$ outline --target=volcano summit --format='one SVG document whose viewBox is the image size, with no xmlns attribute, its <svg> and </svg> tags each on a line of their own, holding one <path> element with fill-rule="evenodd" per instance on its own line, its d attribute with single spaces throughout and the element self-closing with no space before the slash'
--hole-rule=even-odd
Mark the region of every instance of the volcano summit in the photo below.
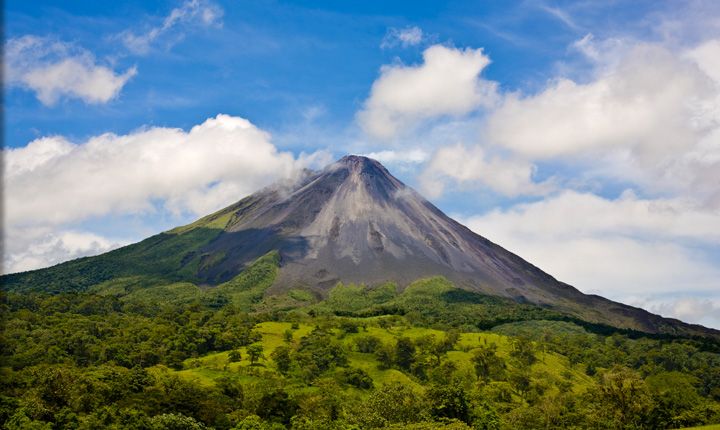
<svg viewBox="0 0 720 430">
<path fill-rule="evenodd" d="M 393 282 L 400 291 L 413 282 L 421 279 L 442 276 L 460 289 L 535 305 L 590 322 L 654 333 L 720 336 L 716 331 L 668 319 L 596 296 L 583 294 L 571 286 L 558 281 L 538 268 L 449 218 L 427 200 L 395 178 L 377 161 L 362 156 L 347 156 L 318 172 L 307 172 L 297 181 L 271 186 L 192 224 L 157 235 L 138 243 L 99 256 L 75 260 L 47 269 L 4 276 L 5 289 L 19 291 L 37 289 L 50 292 L 91 291 L 119 294 L 159 285 L 182 283 L 187 288 L 212 290 L 219 286 L 226 288 L 250 266 L 268 253 L 279 256 L 276 275 L 260 293 L 266 297 L 282 295 L 292 290 L 303 290 L 322 300 L 339 283 L 365 285 L 369 288 Z"/>
<path fill-rule="evenodd" d="M 235 275 L 247 264 L 271 250 L 278 250 L 281 255 L 280 274 L 273 288 L 280 289 L 301 286 L 327 291 L 339 282 L 374 285 L 395 281 L 401 288 L 418 279 L 441 275 L 461 287 L 491 294 L 542 303 L 552 288 L 553 279 L 514 255 L 491 243 L 448 217 L 413 190 L 395 178 L 377 161 L 358 156 L 348 156 L 318 173 L 309 175 L 289 190 L 268 189 L 255 194 L 216 215 L 220 216 L 232 212 L 232 219 L 215 241 L 200 251 L 208 253 L 227 253 L 226 259 L 198 275 L 209 284 L 221 282 Z"/>
</svg>

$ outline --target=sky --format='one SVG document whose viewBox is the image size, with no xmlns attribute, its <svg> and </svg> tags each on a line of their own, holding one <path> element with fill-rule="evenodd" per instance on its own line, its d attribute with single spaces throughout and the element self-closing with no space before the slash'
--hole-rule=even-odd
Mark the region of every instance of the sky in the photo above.
<svg viewBox="0 0 720 430">
<path fill-rule="evenodd" d="M 195 220 L 304 168 L 319 169 L 349 153 L 371 156 L 453 218 L 576 288 L 667 316 L 720 329 L 720 2 L 683 0 L 495 1 L 253 1 L 187 0 L 102 2 L 5 0 L 4 11 L 3 273 L 37 269 L 78 257 L 98 254 Z"/>
</svg>

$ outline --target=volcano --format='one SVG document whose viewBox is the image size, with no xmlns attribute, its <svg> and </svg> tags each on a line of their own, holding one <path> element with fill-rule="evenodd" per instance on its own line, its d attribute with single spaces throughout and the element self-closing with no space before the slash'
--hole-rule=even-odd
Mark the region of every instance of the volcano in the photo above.
<svg viewBox="0 0 720 430">
<path fill-rule="evenodd" d="M 720 337 L 720 332 L 656 315 L 594 295 L 585 295 L 573 287 L 559 281 L 521 258 L 484 238 L 450 218 L 415 191 L 394 177 L 377 161 L 361 156 L 347 156 L 318 172 L 307 171 L 298 179 L 275 184 L 192 224 L 157 235 L 138 243 L 98 256 L 74 260 L 51 268 L 3 276 L 4 289 L 12 291 L 40 290 L 50 292 L 97 291 L 97 285 L 103 285 L 104 291 L 120 278 L 126 291 L 160 283 L 185 282 L 207 291 L 231 281 L 264 255 L 275 252 L 280 256 L 277 276 L 264 293 L 267 297 L 298 289 L 310 292 L 321 300 L 339 283 L 363 285 L 370 288 L 391 282 L 401 291 L 412 282 L 431 277 L 443 277 L 460 289 L 539 306 L 590 322 L 653 333 Z"/>
<path fill-rule="evenodd" d="M 551 277 L 520 258 L 476 234 L 450 218 L 412 189 L 395 178 L 377 161 L 362 156 L 347 156 L 322 171 L 307 176 L 291 188 L 274 187 L 261 191 L 214 215 L 219 218 L 232 212 L 232 217 L 219 237 L 200 252 L 210 254 L 224 253 L 226 258 L 198 275 L 207 286 L 229 280 L 254 260 L 272 250 L 279 250 L 281 257 L 280 275 L 272 288 L 277 291 L 300 286 L 327 291 L 339 282 L 374 285 L 395 281 L 401 288 L 418 279 L 435 276 L 443 276 L 461 288 L 549 306 L 561 298 L 567 290 Z"/>
</svg>

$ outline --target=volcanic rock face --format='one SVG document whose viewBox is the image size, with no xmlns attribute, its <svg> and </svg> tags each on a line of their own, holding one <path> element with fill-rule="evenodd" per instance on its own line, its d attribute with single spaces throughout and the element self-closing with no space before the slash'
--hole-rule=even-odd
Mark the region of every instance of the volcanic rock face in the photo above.
<svg viewBox="0 0 720 430">
<path fill-rule="evenodd" d="M 289 190 L 267 189 L 247 198 L 225 211 L 233 211 L 233 220 L 219 238 L 201 252 L 225 254 L 223 261 L 200 275 L 210 285 L 227 280 L 256 258 L 272 250 L 279 250 L 282 257 L 279 277 L 272 289 L 277 291 L 300 286 L 309 287 L 326 292 L 339 282 L 375 285 L 390 281 L 398 283 L 401 288 L 418 279 L 441 275 L 463 288 L 548 305 L 555 303 L 568 293 L 568 288 L 530 264 L 476 234 L 448 217 L 413 190 L 395 178 L 377 161 L 358 156 L 347 156 L 320 172 L 310 175 Z"/>
</svg>

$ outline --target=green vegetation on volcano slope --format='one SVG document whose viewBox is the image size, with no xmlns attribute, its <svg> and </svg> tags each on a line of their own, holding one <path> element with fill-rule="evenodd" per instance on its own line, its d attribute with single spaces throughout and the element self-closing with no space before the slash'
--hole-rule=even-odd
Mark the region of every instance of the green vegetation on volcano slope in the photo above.
<svg viewBox="0 0 720 430">
<path fill-rule="evenodd" d="M 249 267 L 243 271 L 231 280 L 215 287 L 205 292 L 202 301 L 213 306 L 228 303 L 234 305 L 244 312 L 252 312 L 254 309 L 254 305 L 258 304 L 263 298 L 266 290 L 274 283 L 278 275 L 279 259 L 280 257 L 278 251 L 273 251 L 260 258 Z"/>
<path fill-rule="evenodd" d="M 255 305 L 261 302 L 266 289 L 272 285 L 278 275 L 279 255 L 275 250 L 257 260 L 239 274 L 229 281 L 207 290 L 202 290 L 192 283 L 153 284 L 148 282 L 142 277 L 130 277 L 111 280 L 91 287 L 90 292 L 103 295 L 112 295 L 126 302 L 140 301 L 179 305 L 186 305 L 196 302 L 200 302 L 211 308 L 219 308 L 228 304 L 232 304 L 244 312 L 252 312 Z"/>
<path fill-rule="evenodd" d="M 87 260 L 98 261 L 113 253 L 126 253 L 134 258 L 112 260 L 116 262 L 138 261 L 130 275 L 113 278 L 94 284 L 99 279 L 77 274 L 74 281 L 85 280 L 85 287 L 71 290 L 116 296 L 125 302 L 137 301 L 162 304 L 187 305 L 197 302 L 216 310 L 230 303 L 244 312 L 261 312 L 286 311 L 303 308 L 318 314 L 329 313 L 339 316 L 365 317 L 387 315 L 403 315 L 414 323 L 430 325 L 438 323 L 442 326 L 470 326 L 481 329 L 489 329 L 504 323 L 533 320 L 564 321 L 575 323 L 594 333 L 606 335 L 620 333 L 635 338 L 647 336 L 671 339 L 679 336 L 655 335 L 593 323 L 539 306 L 519 303 L 512 300 L 457 288 L 443 277 L 421 279 L 407 286 L 403 292 L 398 295 L 396 283 L 388 283 L 372 288 L 352 284 L 346 285 L 340 283 L 330 291 L 326 299 L 318 301 L 318 291 L 295 289 L 279 295 L 267 295 L 266 291 L 279 275 L 279 252 L 273 251 L 260 258 L 232 279 L 213 288 L 202 290 L 196 284 L 197 280 L 186 274 L 163 277 L 138 274 L 143 272 L 173 270 L 179 265 L 202 261 L 197 264 L 211 264 L 214 257 L 206 254 L 199 257 L 195 251 L 189 252 L 185 262 L 172 261 L 171 255 L 177 254 L 177 248 L 188 249 L 198 247 L 212 239 L 206 227 L 215 227 L 228 221 L 229 214 L 221 214 L 213 218 L 203 219 L 192 225 L 170 231 L 174 236 L 169 239 L 157 239 L 154 248 L 150 243 L 152 239 Z M 54 282 L 43 283 L 37 288 L 25 287 L 19 288 L 11 282 L 4 289 L 11 291 L 37 291 L 57 293 Z M 158 258 L 158 265 L 141 264 L 143 252 L 130 249 L 141 245 L 147 250 L 152 248 Z M 714 339 L 696 337 L 693 341 L 704 349 L 720 352 L 720 342 Z M 81 259 L 50 268 L 48 274 L 60 269 L 61 274 L 70 272 L 74 264 L 81 264 Z M 23 283 L 35 280 L 32 276 L 47 272 L 37 271 L 24 274 Z M 173 265 L 173 269 L 157 269 L 164 265 Z M 2 279 L 12 280 L 13 274 Z M 200 241 L 201 232 L 207 235 Z M 109 267 L 98 264 L 98 268 Z"/>
<path fill-rule="evenodd" d="M 419 429 L 652 428 L 676 428 L 720 422 L 720 355 L 700 351 L 689 342 L 593 335 L 575 324 L 558 321 L 526 321 L 497 326 L 494 333 L 453 328 L 439 319 L 432 321 L 397 315 L 350 318 L 307 309 L 249 315 L 231 304 L 218 311 L 198 305 L 165 306 L 90 294 L 24 295 L 7 293 L 0 308 L 5 323 L 0 360 L 0 426 L 5 429 L 177 428 L 254 429 L 364 429 L 387 428 Z"/>
<path fill-rule="evenodd" d="M 510 299 L 482 294 L 477 292 L 460 289 L 441 276 L 419 280 L 407 286 L 402 293 L 396 294 L 396 284 L 390 283 L 371 289 L 364 286 L 339 284 L 330 291 L 328 298 L 307 308 L 318 313 L 331 313 L 338 316 L 361 317 L 388 315 L 403 315 L 414 323 L 429 325 L 472 327 L 485 330 L 507 323 L 538 320 L 571 322 L 590 332 L 603 335 L 622 334 L 635 339 L 645 337 L 670 340 L 675 339 L 691 339 L 699 348 L 720 353 L 720 341 L 716 338 L 696 336 L 691 337 L 668 334 L 652 334 L 630 329 L 622 329 L 605 324 L 587 322 L 580 317 L 568 315 L 554 310 L 535 305 L 519 303 Z"/>
<path fill-rule="evenodd" d="M 340 316 L 366 317 L 384 315 L 405 315 L 408 319 L 426 324 L 441 321 L 446 324 L 457 325 L 472 325 L 484 329 L 508 322 L 527 320 L 552 319 L 556 320 L 563 318 L 563 314 L 537 306 L 518 303 L 512 300 L 460 289 L 441 276 L 419 280 L 407 286 L 401 294 L 396 294 L 396 285 L 391 283 L 385 284 L 373 289 L 368 289 L 361 286 L 339 284 L 330 291 L 328 299 L 310 307 L 319 312 L 330 312 Z"/>
<path fill-rule="evenodd" d="M 234 206 L 217 212 L 188 225 L 155 235 L 142 241 L 97 256 L 75 259 L 49 268 L 19 273 L 4 275 L 2 281 L 4 291 L 25 292 L 35 291 L 55 294 L 69 292 L 84 292 L 96 285 L 109 281 L 122 282 L 126 280 L 137 288 L 187 282 L 198 285 L 197 272 L 201 265 L 217 264 L 225 255 L 206 255 L 198 253 L 198 249 L 207 244 L 220 234 L 232 219 L 233 215 L 232 210 L 245 204 L 247 199 Z"/>
<path fill-rule="evenodd" d="M 191 255 L 218 235 L 223 229 L 207 228 L 198 228 L 182 233 L 167 232 L 98 256 L 80 258 L 45 269 L 7 275 L 3 276 L 4 290 L 9 291 L 24 292 L 35 291 L 53 293 L 74 292 L 83 292 L 95 285 L 105 282 L 133 278 L 136 284 L 144 287 L 181 282 L 198 282 L 192 270 L 182 270 L 187 263 L 183 261 L 184 256 Z"/>
</svg>

